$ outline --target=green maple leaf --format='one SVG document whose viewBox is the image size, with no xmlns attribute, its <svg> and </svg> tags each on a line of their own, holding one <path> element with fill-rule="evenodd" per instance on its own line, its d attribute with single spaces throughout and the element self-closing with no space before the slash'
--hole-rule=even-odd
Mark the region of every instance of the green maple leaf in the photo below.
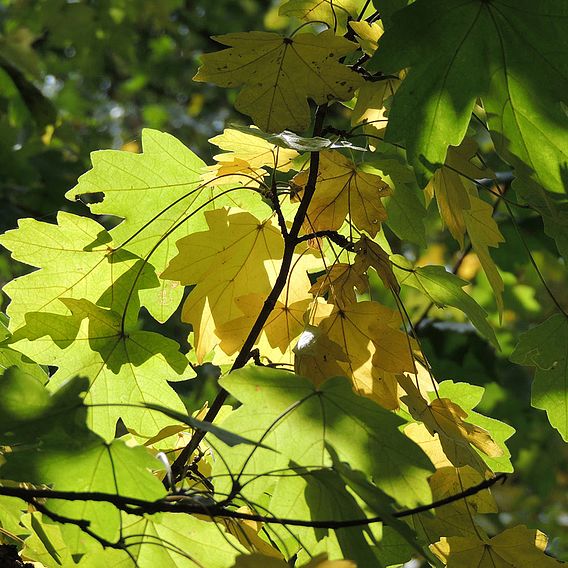
<svg viewBox="0 0 568 568">
<path fill-rule="evenodd" d="M 301 475 L 287 477 L 287 483 L 278 483 L 274 491 L 270 506 L 271 514 L 281 518 L 296 518 L 326 521 L 332 519 L 342 521 L 365 518 L 365 513 L 351 493 L 347 490 L 345 482 L 337 472 L 329 470 L 312 470 Z M 278 538 L 283 539 L 287 548 L 293 549 L 295 539 L 299 539 L 307 550 L 327 551 L 331 554 L 336 550 L 340 551 L 341 555 L 356 562 L 358 566 L 383 566 L 378 561 L 373 549 L 380 539 L 380 526 L 362 528 L 354 527 L 336 530 L 326 529 L 299 528 L 295 527 L 292 535 L 278 531 Z M 325 546 L 317 545 L 323 538 Z"/>
<path fill-rule="evenodd" d="M 552 426 L 558 430 L 564 440 L 568 440 L 568 401 L 566 393 L 568 392 L 568 320 L 564 314 L 555 314 L 541 324 L 521 335 L 519 342 L 510 358 L 512 362 L 523 365 L 536 367 L 535 376 L 532 388 L 532 405 L 545 411 Z"/>
<path fill-rule="evenodd" d="M 423 267 L 416 267 L 409 272 L 395 268 L 398 280 L 402 284 L 410 286 L 424 293 L 437 307 L 451 306 L 457 308 L 467 315 L 473 325 L 478 329 L 480 333 L 488 339 L 497 347 L 499 346 L 495 333 L 487 320 L 487 313 L 476 301 L 462 289 L 468 282 L 449 272 L 443 266 L 427 266 Z M 410 267 L 410 263 L 403 256 L 397 255 L 392 259 L 398 266 Z"/>
<path fill-rule="evenodd" d="M 150 469 L 160 469 L 160 463 L 141 447 L 131 448 L 118 439 L 108 443 L 85 427 L 85 408 L 80 397 L 87 387 L 87 380 L 79 378 L 68 382 L 59 390 L 51 393 L 35 379 L 12 367 L 0 379 L 0 436 L 3 442 L 15 444 L 13 451 L 6 455 L 0 470 L 2 477 L 13 480 L 49 485 L 55 490 L 78 492 L 94 491 L 155 501 L 166 493 L 159 480 L 150 474 Z M 120 511 L 111 504 L 88 501 L 48 501 L 48 507 L 55 512 L 71 518 L 89 520 L 91 529 L 104 538 L 117 540 L 120 529 Z"/>
<path fill-rule="evenodd" d="M 236 205 L 242 203 L 231 198 L 233 194 L 222 196 L 209 203 L 220 192 L 213 189 L 210 185 L 201 188 L 204 162 L 173 136 L 158 131 L 146 129 L 142 132 L 142 154 L 136 154 L 124 151 L 106 150 L 91 153 L 93 168 L 79 178 L 77 185 L 65 195 L 70 199 L 76 199 L 82 195 L 102 192 L 105 198 L 100 202 L 89 205 L 92 213 L 117 217 L 123 221 L 109 233 L 114 242 L 114 249 L 126 250 L 141 258 L 159 274 L 163 271 L 175 253 L 174 243 L 180 238 L 205 226 L 203 214 L 205 209 L 219 207 L 225 204 Z M 184 288 L 177 283 L 161 280 L 154 288 L 142 291 L 141 302 L 158 321 L 162 322 L 168 319 L 180 303 Z M 252 192 L 239 192 L 243 196 Z M 94 301 L 93 296 L 83 296 Z"/>
<path fill-rule="evenodd" d="M 0 237 L 0 244 L 10 250 L 14 259 L 41 269 L 11 281 L 3 289 L 12 300 L 6 312 L 10 319 L 9 329 L 14 330 L 23 326 L 27 312 L 43 312 L 59 314 L 67 314 L 68 310 L 59 298 L 88 298 L 96 302 L 109 290 L 120 276 L 132 268 L 136 261 L 131 254 L 121 251 L 111 252 L 114 245 L 108 232 L 97 221 L 59 211 L 56 225 L 29 219 L 20 219 L 17 229 L 9 231 Z"/>
<path fill-rule="evenodd" d="M 251 439 L 260 439 L 269 430 L 268 435 L 261 441 L 279 453 L 257 448 L 252 453 L 239 447 L 223 448 L 223 455 L 235 473 L 245 466 L 243 482 L 255 475 L 261 476 L 247 485 L 243 493 L 255 501 L 268 487 L 278 483 L 286 483 L 286 478 L 265 477 L 266 472 L 288 468 L 292 460 L 298 467 L 327 468 L 333 465 L 325 446 L 329 444 L 341 459 L 372 478 L 378 487 L 391 496 L 401 505 L 410 507 L 429 500 L 430 494 L 426 480 L 431 467 L 423 452 L 397 429 L 404 420 L 369 400 L 355 395 L 348 380 L 340 377 L 328 380 L 318 390 L 308 380 L 289 372 L 250 367 L 231 374 L 221 381 L 223 387 L 244 404 L 223 422 L 223 428 L 237 432 Z M 219 461 L 214 470 L 224 468 Z"/>
<path fill-rule="evenodd" d="M 90 405 L 88 423 L 91 428 L 106 439 L 113 439 L 118 418 L 122 418 L 126 425 L 142 435 L 152 436 L 163 427 L 171 423 L 170 418 L 148 408 L 127 405 L 158 404 L 179 412 L 185 410 L 182 402 L 167 382 L 183 380 L 194 375 L 193 371 L 188 370 L 188 361 L 178 350 L 178 344 L 159 334 L 137 330 L 135 319 L 123 321 L 119 313 L 97 306 L 86 300 L 67 299 L 62 301 L 72 315 L 33 313 L 26 315 L 26 325 L 13 336 L 14 347 L 31 358 L 43 364 L 57 366 L 59 370 L 50 378 L 49 389 L 57 389 L 71 377 L 78 375 L 89 378 L 89 385 L 85 400 Z"/>
<path fill-rule="evenodd" d="M 302 33 L 288 38 L 275 33 L 261 32 L 233 33 L 214 37 L 215 41 L 230 47 L 220 52 L 203 55 L 203 64 L 194 79 L 198 81 L 208 81 L 224 87 L 243 87 L 235 102 L 235 109 L 250 116 L 258 127 L 267 132 L 279 132 L 283 130 L 303 131 L 309 126 L 311 118 L 307 98 L 313 99 L 319 105 L 332 99 L 349 100 L 362 81 L 361 77 L 339 62 L 340 58 L 356 49 L 356 45 L 346 39 L 334 35 L 333 31 L 327 30 L 317 35 Z"/>
<path fill-rule="evenodd" d="M 458 145 L 464 137 L 476 99 L 482 97 L 498 151 L 524 174 L 533 176 L 541 186 L 556 192 L 563 192 L 560 165 L 567 162 L 566 132 L 567 120 L 560 102 L 566 100 L 566 84 L 568 80 L 568 44 L 566 33 L 568 6 L 561 0 L 546 0 L 535 4 L 532 0 L 522 0 L 512 3 L 502 0 L 434 0 L 419 0 L 393 15 L 393 24 L 385 33 L 371 64 L 372 69 L 388 73 L 411 67 L 408 75 L 395 95 L 387 129 L 387 138 L 391 141 L 405 141 L 411 162 L 419 173 L 428 175 L 444 163 L 448 145 Z M 430 51 L 425 55 L 425 44 Z"/>
<path fill-rule="evenodd" d="M 125 517 L 123 533 L 128 542 L 132 542 L 129 549 L 139 568 L 193 568 L 198 565 L 210 568 L 228 568 L 239 554 L 246 553 L 246 549 L 231 535 L 226 533 L 221 525 L 189 515 L 166 513 L 142 518 L 131 516 Z"/>
<path fill-rule="evenodd" d="M 168 261 L 174 242 L 193 225 L 189 219 L 170 234 L 167 233 L 203 202 L 205 192 L 195 191 L 201 181 L 202 170 L 206 166 L 197 156 L 172 136 L 161 132 L 145 129 L 142 133 L 143 154 L 112 150 L 97 151 L 91 154 L 93 168 L 79 178 L 77 185 L 65 195 L 70 199 L 76 199 L 82 195 L 103 192 L 104 200 L 89 206 L 93 213 L 115 216 L 124 220 L 111 232 L 116 246 L 124 246 L 139 256 L 148 260 L 158 273 L 162 271 Z M 178 305 L 184 288 L 161 281 L 158 289 L 146 291 L 142 302 L 159 321 L 165 321 Z"/>
</svg>

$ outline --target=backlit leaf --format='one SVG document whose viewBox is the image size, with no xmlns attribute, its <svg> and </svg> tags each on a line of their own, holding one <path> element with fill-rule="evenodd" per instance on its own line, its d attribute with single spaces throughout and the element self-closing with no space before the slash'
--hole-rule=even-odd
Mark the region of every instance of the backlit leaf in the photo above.
<svg viewBox="0 0 568 568">
<path fill-rule="evenodd" d="M 301 132 L 309 126 L 310 117 L 307 99 L 312 99 L 318 104 L 323 104 L 331 99 L 346 100 L 351 98 L 356 88 L 362 81 L 359 75 L 342 65 L 338 60 L 355 49 L 355 45 L 341 37 L 335 36 L 332 30 L 326 30 L 318 35 L 299 33 L 291 38 L 268 32 L 235 33 L 214 37 L 215 41 L 230 47 L 220 52 L 203 55 L 203 65 L 194 79 L 198 81 L 208 81 L 224 87 L 243 87 L 235 102 L 235 108 L 245 114 L 251 116 L 257 126 L 267 132 L 279 132 L 286 129 Z"/>
</svg>

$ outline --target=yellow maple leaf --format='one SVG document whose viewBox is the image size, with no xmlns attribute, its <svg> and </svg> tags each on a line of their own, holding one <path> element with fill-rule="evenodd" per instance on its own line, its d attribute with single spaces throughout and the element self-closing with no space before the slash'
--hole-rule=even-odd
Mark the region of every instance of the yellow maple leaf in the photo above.
<svg viewBox="0 0 568 568">
<path fill-rule="evenodd" d="M 365 53 L 370 56 L 376 51 L 378 45 L 378 41 L 384 32 L 384 29 L 381 22 L 375 22 L 371 23 L 364 21 L 353 21 L 349 22 L 349 25 L 357 35 L 356 39 L 359 44 Z"/>
<path fill-rule="evenodd" d="M 341 34 L 344 33 L 345 25 L 349 17 L 356 18 L 365 3 L 360 0 L 289 0 L 280 7 L 279 14 L 286 16 L 293 16 L 306 21 L 313 21 L 324 22 Z"/>
<path fill-rule="evenodd" d="M 504 308 L 502 296 L 504 285 L 503 281 L 496 266 L 489 253 L 489 247 L 496 247 L 505 240 L 499 229 L 497 224 L 493 216 L 493 210 L 492 206 L 478 197 L 475 192 L 470 195 L 471 207 L 463 213 L 468 234 L 470 238 L 474 250 L 477 255 L 492 288 L 494 292 L 496 303 L 501 316 Z"/>
<path fill-rule="evenodd" d="M 325 273 L 318 278 L 309 291 L 315 296 L 320 296 L 329 295 L 328 301 L 339 306 L 344 306 L 357 300 L 355 289 L 361 294 L 368 290 L 368 282 L 361 267 L 346 263 L 336 263 L 327 269 Z"/>
<path fill-rule="evenodd" d="M 355 163 L 338 152 L 333 150 L 328 150 L 320 153 L 320 161 L 315 192 L 308 209 L 305 230 L 309 232 L 324 230 L 337 230 L 342 226 L 348 216 L 358 229 L 368 232 L 371 236 L 375 236 L 380 228 L 380 223 L 388 217 L 380 199 L 391 194 L 391 189 L 382 179 L 379 175 L 368 173 L 360 170 Z M 308 179 L 305 171 L 294 177 L 294 184 L 298 187 L 303 187 Z"/>
<path fill-rule="evenodd" d="M 388 120 L 385 102 L 395 94 L 401 82 L 399 78 L 391 78 L 376 82 L 372 82 L 366 83 L 358 89 L 357 99 L 351 115 L 351 122 L 352 126 L 364 123 L 363 131 L 370 134 L 377 135 L 385 128 Z M 373 139 L 370 139 L 370 145 L 372 146 Z"/>
<path fill-rule="evenodd" d="M 425 190 L 428 195 L 435 195 L 441 216 L 453 237 L 463 246 L 465 232 L 469 235 L 473 247 L 494 291 L 497 305 L 501 314 L 503 310 L 502 294 L 504 287 L 502 279 L 489 253 L 489 247 L 496 247 L 505 240 L 493 216 L 493 207 L 478 197 L 477 190 L 468 178 L 475 179 L 494 176 L 493 172 L 484 166 L 474 164 L 470 161 L 477 151 L 477 144 L 471 139 L 465 139 L 459 147 L 449 147 L 445 165 L 437 170 Z"/>
<path fill-rule="evenodd" d="M 351 99 L 357 87 L 363 83 L 362 77 L 339 62 L 340 58 L 356 49 L 356 44 L 334 34 L 332 30 L 326 30 L 318 35 L 303 33 L 290 37 L 268 32 L 233 33 L 214 37 L 215 41 L 230 47 L 217 53 L 205 54 L 202 58 L 203 64 L 194 79 L 198 81 L 208 81 L 224 87 L 243 87 L 235 101 L 235 109 L 250 116 L 258 127 L 267 132 L 277 132 L 287 129 L 299 132 L 305 130 L 310 124 L 311 117 L 307 98 L 313 99 L 319 105 L 333 99 L 342 100 Z"/>
<path fill-rule="evenodd" d="M 443 536 L 464 536 L 475 535 L 482 530 L 475 523 L 474 515 L 478 514 L 498 512 L 494 498 L 488 489 L 484 489 L 471 496 L 465 497 L 436 508 L 434 516 L 429 513 L 418 515 L 414 521 L 420 523 L 430 542 L 434 542 Z M 482 474 L 470 466 L 456 467 L 448 466 L 437 470 L 428 480 L 434 500 L 438 500 L 454 496 L 484 481 L 488 473 Z"/>
<path fill-rule="evenodd" d="M 339 345 L 333 341 L 317 327 L 312 325 L 306 325 L 293 350 L 295 355 L 294 362 L 294 369 L 297 374 L 308 378 L 317 386 L 321 385 L 325 380 L 331 377 L 344 375 L 343 369 L 338 362 L 348 362 L 347 356 Z"/>
<path fill-rule="evenodd" d="M 562 566 L 560 562 L 544 554 L 547 541 L 546 535 L 536 529 L 530 529 L 523 525 L 518 525 L 499 534 L 492 538 L 482 537 L 475 535 L 464 537 L 455 536 L 442 539 L 430 547 L 434 554 L 444 562 L 448 568 L 530 568 L 534 567 L 543 568 L 554 568 Z"/>
<path fill-rule="evenodd" d="M 367 301 L 342 306 L 333 306 L 329 313 L 329 305 L 317 305 L 316 312 L 323 309 L 326 314 L 311 333 L 318 339 L 310 353 L 310 361 L 299 361 L 297 352 L 296 364 L 299 373 L 319 382 L 338 374 L 348 377 L 352 380 L 354 390 L 360 394 L 367 396 L 388 407 L 393 409 L 393 391 L 392 378 L 389 374 L 413 370 L 413 357 L 408 353 L 409 343 L 405 333 L 399 330 L 400 318 L 398 313 L 375 302 Z M 406 348 L 407 355 L 402 355 Z"/>
<path fill-rule="evenodd" d="M 247 555 L 241 555 L 237 557 L 235 563 L 231 568 L 287 568 L 291 565 L 286 561 L 258 553 Z M 302 564 L 301 568 L 357 568 L 356 564 L 349 560 L 329 560 L 327 554 L 324 553 L 312 558 L 307 564 Z"/>
<path fill-rule="evenodd" d="M 384 251 L 380 245 L 363 235 L 356 245 L 356 253 L 355 266 L 360 267 L 361 270 L 366 271 L 371 267 L 376 271 L 386 288 L 391 290 L 397 294 L 400 292 L 400 286 L 393 272 L 391 263 L 389 259 L 389 255 Z"/>
<path fill-rule="evenodd" d="M 192 234 L 176 242 L 178 253 L 160 277 L 166 279 L 178 281 L 187 286 L 195 285 L 183 306 L 182 320 L 193 325 L 197 361 L 201 363 L 205 357 L 220 341 L 214 330 L 225 323 L 242 315 L 234 299 L 250 293 L 268 295 L 278 274 L 284 246 L 280 231 L 272 218 L 261 221 L 249 213 L 235 209 L 230 210 L 223 208 L 204 213 L 210 229 Z"/>
<path fill-rule="evenodd" d="M 449 231 L 463 249 L 466 228 L 463 212 L 471 208 L 470 195 L 471 179 L 476 179 L 490 177 L 494 175 L 488 168 L 475 164 L 471 161 L 476 154 L 478 148 L 476 142 L 472 138 L 467 138 L 458 146 L 449 146 L 445 164 L 435 172 L 425 189 L 426 195 L 435 196 L 440 214 Z"/>
<path fill-rule="evenodd" d="M 262 334 L 256 344 L 259 348 L 260 354 L 272 362 L 290 362 L 283 358 L 294 339 L 298 337 L 304 328 L 303 318 L 310 302 L 308 298 L 288 303 L 283 297 L 283 301 L 278 301 L 263 327 Z M 241 317 L 229 321 L 216 328 L 216 334 L 221 339 L 220 347 L 226 354 L 231 355 L 240 349 L 256 320 L 264 304 L 265 296 L 257 294 L 249 294 L 235 299 L 236 304 L 243 314 Z"/>
<path fill-rule="evenodd" d="M 250 168 L 254 170 L 265 166 L 284 172 L 290 171 L 292 164 L 292 160 L 299 155 L 297 151 L 289 148 L 282 148 L 254 134 L 254 128 L 250 128 L 250 133 L 228 127 L 222 134 L 214 137 L 208 141 L 227 152 L 213 156 L 215 160 L 222 163 L 232 162 L 237 159 L 248 163 Z"/>
<path fill-rule="evenodd" d="M 467 414 L 459 405 L 446 398 L 436 398 L 430 403 L 424 398 L 409 376 L 400 375 L 398 380 L 407 394 L 400 399 L 407 405 L 412 416 L 423 423 L 432 435 L 438 434 L 442 440 L 445 437 L 462 446 L 470 444 L 490 457 L 498 457 L 503 455 L 503 451 L 493 440 L 486 430 L 476 425 L 466 422 Z"/>
<path fill-rule="evenodd" d="M 214 165 L 206 167 L 202 177 L 203 181 L 211 186 L 220 185 L 230 185 L 256 188 L 264 183 L 264 177 L 269 174 L 264 168 L 252 168 L 248 162 L 239 158 L 234 158 L 233 160 L 220 162 Z"/>
</svg>

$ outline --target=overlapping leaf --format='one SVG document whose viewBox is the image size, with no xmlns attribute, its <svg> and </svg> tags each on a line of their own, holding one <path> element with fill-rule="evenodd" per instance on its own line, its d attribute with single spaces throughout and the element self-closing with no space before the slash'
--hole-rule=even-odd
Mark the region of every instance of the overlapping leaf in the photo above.
<svg viewBox="0 0 568 568">
<path fill-rule="evenodd" d="M 53 394 L 33 378 L 12 367 L 0 377 L 1 409 L 0 434 L 4 443 L 15 444 L 14 450 L 6 455 L 6 462 L 1 468 L 1 475 L 9 479 L 53 486 L 54 490 L 78 492 L 92 491 L 152 500 L 162 497 L 165 491 L 159 480 L 151 475 L 150 469 L 160 469 L 160 463 L 142 448 L 131 448 L 118 439 L 108 443 L 85 427 L 85 409 L 79 395 L 86 390 L 88 383 L 82 379 L 68 382 Z M 115 540 L 119 535 L 121 514 L 111 503 L 55 501 L 48 501 L 49 508 L 63 515 L 76 519 L 88 519 L 92 530 L 104 538 Z M 30 408 L 21 403 L 26 399 L 30 402 Z"/>
<path fill-rule="evenodd" d="M 336 375 L 339 368 L 342 374 L 352 380 L 354 390 L 360 394 L 370 397 L 389 408 L 397 408 L 396 385 L 395 373 L 414 372 L 415 368 L 412 352 L 416 347 L 415 342 L 399 329 L 401 320 L 398 313 L 375 302 L 364 301 L 340 307 L 318 306 L 318 312 L 325 315 L 318 324 L 316 333 L 308 330 L 312 335 L 325 337 L 325 341 L 319 341 L 315 344 L 307 343 L 308 350 L 296 347 L 296 368 L 298 372 L 312 379 L 318 384 L 327 378 Z M 334 350 L 329 350 L 329 344 L 336 346 Z M 334 351 L 342 355 L 333 357 Z"/>
<path fill-rule="evenodd" d="M 559 568 L 562 564 L 544 553 L 548 539 L 542 532 L 521 525 L 508 529 L 492 538 L 476 536 L 442 538 L 442 540 L 431 547 L 433 552 L 446 563 L 447 568 L 483 568 L 488 565 L 497 568 L 524 568 L 528 566 L 541 566 L 545 568 Z"/>
<path fill-rule="evenodd" d="M 462 289 L 469 283 L 447 271 L 441 266 L 426 266 L 424 267 L 417 267 L 408 272 L 401 270 L 396 270 L 399 282 L 419 290 L 427 296 L 438 306 L 443 307 L 448 305 L 458 308 L 467 315 L 473 325 L 487 338 L 495 345 L 498 345 L 495 333 L 487 320 L 487 313 L 476 301 Z M 409 266 L 409 262 L 398 254 L 393 261 L 398 265 L 404 267 Z"/>
<path fill-rule="evenodd" d="M 355 90 L 362 82 L 361 77 L 340 63 L 339 59 L 355 49 L 355 44 L 335 35 L 329 29 L 317 35 L 301 33 L 291 37 L 285 37 L 274 33 L 262 32 L 234 33 L 213 38 L 230 49 L 203 56 L 203 65 L 194 79 L 198 81 L 208 81 L 224 87 L 243 87 L 235 102 L 235 109 L 250 116 L 258 127 L 267 132 L 277 132 L 287 129 L 300 132 L 309 126 L 310 116 L 307 98 L 313 99 L 317 104 L 323 104 L 331 99 L 346 100 L 351 98 Z"/>
<path fill-rule="evenodd" d="M 429 463 L 418 449 L 397 430 L 403 420 L 372 402 L 354 394 L 348 382 L 343 378 L 331 379 L 317 389 L 307 380 L 292 373 L 256 367 L 250 367 L 233 373 L 221 382 L 226 389 L 244 404 L 223 422 L 223 428 L 237 431 L 252 439 L 261 439 L 278 453 L 259 448 L 252 452 L 243 450 L 243 446 L 220 450 L 236 476 L 241 471 L 240 480 L 247 483 L 241 492 L 254 502 L 259 500 L 265 490 L 281 483 L 285 492 L 287 476 L 262 476 L 270 472 L 295 468 L 325 469 L 333 465 L 325 447 L 330 445 L 341 460 L 350 464 L 352 468 L 363 472 L 374 480 L 377 486 L 402 505 L 409 506 L 430 499 L 426 481 L 430 467 Z M 231 489 L 231 480 L 221 476 L 215 488 L 222 493 Z M 214 474 L 222 473 L 225 467 L 220 460 L 214 466 Z M 375 460 L 375 455 L 381 455 L 381 460 Z M 279 506 L 275 499 L 273 506 Z"/>
<path fill-rule="evenodd" d="M 54 389 L 64 384 L 69 378 L 77 375 L 87 377 L 90 383 L 85 400 L 91 404 L 88 423 L 93 430 L 108 440 L 113 438 L 118 418 L 122 418 L 126 425 L 142 435 L 152 435 L 171 422 L 160 413 L 134 406 L 145 402 L 164 405 L 181 412 L 184 408 L 180 399 L 167 382 L 189 378 L 195 374 L 188 367 L 188 361 L 179 351 L 179 345 L 159 334 L 141 331 L 136 328 L 136 320 L 124 321 L 119 313 L 97 306 L 86 300 L 67 299 L 62 302 L 70 310 L 71 315 L 32 313 L 27 315 L 25 324 L 13 338 L 17 349 L 39 363 L 58 367 L 58 371 L 50 378 L 49 386 Z"/>
<path fill-rule="evenodd" d="M 115 216 L 123 221 L 110 232 L 114 242 L 114 248 L 125 249 L 143 259 L 152 266 L 157 274 L 162 272 L 175 253 L 174 243 L 181 237 L 206 226 L 203 215 L 204 209 L 219 207 L 225 204 L 236 204 L 234 192 L 211 201 L 219 192 L 208 187 L 201 189 L 202 175 L 205 164 L 190 150 L 174 137 L 158 131 L 146 129 L 142 135 L 143 154 L 111 150 L 98 151 L 92 154 L 93 168 L 79 178 L 78 184 L 66 194 L 69 199 L 76 199 L 85 194 L 104 193 L 103 200 L 89 205 L 92 213 Z M 142 292 L 141 302 L 157 320 L 164 322 L 170 316 L 179 304 L 184 290 L 177 282 L 160 281 L 156 287 Z M 247 193 L 240 192 L 241 197 L 246 200 Z M 97 300 L 90 295 L 85 297 L 93 301 Z"/>
<path fill-rule="evenodd" d="M 325 22 L 333 29 L 337 29 L 338 33 L 343 33 L 348 18 L 355 18 L 359 13 L 363 7 L 365 1 L 357 0 L 287 0 L 280 8 L 280 15 L 293 16 L 303 20 L 310 21 Z"/>
<path fill-rule="evenodd" d="M 277 226 L 271 217 L 261 222 L 248 212 L 222 209 L 206 213 L 209 230 L 191 234 L 178 242 L 178 253 L 161 277 L 195 286 L 183 307 L 183 320 L 192 324 L 195 336 L 197 357 L 199 362 L 221 341 L 214 331 L 219 327 L 243 316 L 234 299 L 251 294 L 268 295 L 278 273 L 285 243 Z"/>
<path fill-rule="evenodd" d="M 568 76 L 568 45 L 564 39 L 568 9 L 562 0 L 549 0 L 535 4 L 529 0 L 524 0 L 511 4 L 505 0 L 462 2 L 458 0 L 420 0 L 393 15 L 394 25 L 387 30 L 374 57 L 373 68 L 388 73 L 409 67 L 410 71 L 395 99 L 389 119 L 388 138 L 406 143 L 411 163 L 422 173 L 431 172 L 445 161 L 447 146 L 459 144 L 465 135 L 476 98 L 481 96 L 488 112 L 489 124 L 498 139 L 498 149 L 505 157 L 514 156 L 523 162 L 521 170 L 529 170 L 542 186 L 553 191 L 562 191 L 562 180 L 558 165 L 567 161 L 565 138 L 567 120 L 560 103 L 565 100 L 565 86 Z M 425 54 L 424 45 L 430 50 Z"/>
<path fill-rule="evenodd" d="M 338 152 L 333 150 L 321 152 L 315 193 L 308 208 L 306 226 L 306 232 L 311 232 L 323 230 L 335 230 L 339 229 L 347 217 L 361 230 L 367 231 L 371 236 L 375 236 L 380 229 L 380 223 L 386 219 L 386 212 L 380 199 L 391 194 L 389 186 L 378 175 L 366 172 L 357 167 L 353 162 Z M 302 189 L 307 181 L 307 172 L 302 172 L 295 177 L 294 184 Z"/>
</svg>

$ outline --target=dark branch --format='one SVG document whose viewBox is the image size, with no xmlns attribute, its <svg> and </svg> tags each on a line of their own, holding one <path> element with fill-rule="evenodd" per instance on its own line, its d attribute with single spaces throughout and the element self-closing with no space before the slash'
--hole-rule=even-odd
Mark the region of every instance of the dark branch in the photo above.
<svg viewBox="0 0 568 568">
<path fill-rule="evenodd" d="M 317 177 L 319 169 L 319 152 L 311 152 L 310 163 L 310 172 L 304 193 L 288 234 L 283 235 L 284 243 L 284 250 L 281 266 L 273 287 L 264 304 L 239 353 L 234 362 L 230 372 L 244 367 L 251 357 L 251 352 L 279 297 L 286 284 L 293 259 L 298 237 L 304 222 L 308 207 L 315 191 Z M 172 473 L 175 482 L 182 477 L 188 460 L 203 439 L 206 432 L 202 430 L 196 430 L 188 444 L 181 452 L 172 465 Z M 216 397 L 203 420 L 207 422 L 213 422 L 228 396 L 228 392 L 222 389 Z M 316 112 L 313 133 L 314 137 L 321 136 L 325 117 L 327 110 L 327 105 L 318 106 Z"/>
<path fill-rule="evenodd" d="M 379 516 L 341 521 L 333 520 L 314 521 L 274 517 L 240 512 L 223 507 L 206 505 L 196 502 L 190 498 L 185 499 L 177 495 L 153 502 L 111 494 L 92 492 L 79 493 L 44 489 L 28 489 L 16 487 L 0 487 L 0 495 L 17 497 L 37 507 L 36 498 L 48 498 L 69 501 L 91 501 L 111 503 L 119 509 L 139 516 L 164 512 L 207 515 L 212 518 L 220 517 L 256 521 L 271 524 L 334 529 L 367 525 L 380 522 L 388 524 L 388 519 Z M 506 479 L 506 474 L 502 473 L 456 494 L 415 508 L 394 512 L 391 517 L 403 518 L 428 511 L 474 495 Z M 84 521 L 77 521 L 61 517 L 57 519 L 55 514 L 40 505 L 39 510 L 58 522 L 70 522 L 88 530 L 88 524 Z M 106 545 L 118 548 L 120 543 Z"/>
</svg>

